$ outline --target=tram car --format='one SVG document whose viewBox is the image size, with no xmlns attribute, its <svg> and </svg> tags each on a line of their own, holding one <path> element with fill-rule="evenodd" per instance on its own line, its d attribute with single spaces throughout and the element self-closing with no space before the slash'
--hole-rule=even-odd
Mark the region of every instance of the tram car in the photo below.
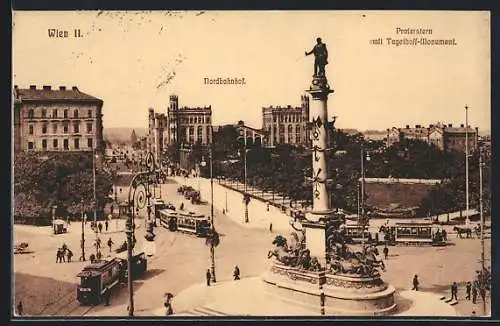
<svg viewBox="0 0 500 326">
<path fill-rule="evenodd" d="M 115 287 L 121 282 L 126 281 L 128 276 L 127 271 L 127 265 L 126 252 L 124 254 L 108 260 L 102 260 L 84 267 L 82 271 L 76 276 L 80 278 L 80 282 L 77 288 L 77 299 L 82 305 L 97 304 L 102 303 L 105 290 L 109 291 Z M 139 277 L 147 270 L 147 261 L 144 253 L 142 252 L 132 256 L 132 276 L 134 279 Z"/>
<path fill-rule="evenodd" d="M 399 222 L 392 226 L 386 227 L 385 236 L 384 240 L 390 245 L 414 245 L 421 246 L 425 245 L 436 246 L 442 246 L 446 245 L 446 242 L 441 234 L 433 224 L 432 222 L 426 221 L 422 221 L 418 222 Z"/>
<path fill-rule="evenodd" d="M 162 225 L 167 228 L 171 231 L 175 232 L 175 231 L 193 234 L 199 237 L 206 237 L 210 230 L 210 223 L 207 217 L 203 215 L 197 214 L 192 212 L 185 214 L 167 209 L 160 211 L 160 220 Z"/>
<path fill-rule="evenodd" d="M 166 203 L 161 199 L 155 199 L 153 203 L 154 212 L 155 218 L 159 219 L 160 217 L 160 211 L 165 209 L 169 209 L 174 211 L 176 210 L 175 206 L 171 203 Z"/>
<path fill-rule="evenodd" d="M 345 231 L 346 241 L 351 244 L 359 244 L 359 243 L 372 241 L 374 240 L 371 234 L 368 230 L 368 227 L 365 227 L 365 229 L 363 233 L 363 228 L 361 225 L 355 224 L 347 224 L 343 227 L 345 227 Z"/>
</svg>

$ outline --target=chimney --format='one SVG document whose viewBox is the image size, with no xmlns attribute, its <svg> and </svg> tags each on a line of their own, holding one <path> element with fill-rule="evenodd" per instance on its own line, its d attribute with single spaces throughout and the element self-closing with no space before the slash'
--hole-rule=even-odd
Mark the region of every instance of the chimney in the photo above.
<svg viewBox="0 0 500 326">
<path fill-rule="evenodd" d="M 464 124 L 461 124 L 460 127 L 463 128 L 464 126 Z"/>
<path fill-rule="evenodd" d="M 51 90 L 51 86 L 44 85 L 43 88 L 43 90 Z"/>
<path fill-rule="evenodd" d="M 451 128 L 453 126 L 450 122 L 450 124 L 448 124 L 448 127 Z"/>
<path fill-rule="evenodd" d="M 66 90 L 66 87 L 65 86 L 61 86 L 60 85 L 59 90 L 64 91 Z"/>
<path fill-rule="evenodd" d="M 30 85 L 30 89 L 33 90 L 37 89 L 36 88 L 36 85 Z"/>
<path fill-rule="evenodd" d="M 78 88 L 75 86 L 73 86 L 72 89 L 74 91 L 78 91 Z"/>
<path fill-rule="evenodd" d="M 409 129 L 409 125 L 406 125 L 406 129 Z"/>
</svg>

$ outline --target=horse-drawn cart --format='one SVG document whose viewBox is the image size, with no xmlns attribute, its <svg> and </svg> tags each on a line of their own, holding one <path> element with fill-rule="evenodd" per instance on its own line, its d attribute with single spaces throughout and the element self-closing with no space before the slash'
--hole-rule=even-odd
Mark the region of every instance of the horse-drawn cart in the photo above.
<svg viewBox="0 0 500 326">
<path fill-rule="evenodd" d="M 27 242 L 22 242 L 19 244 L 14 246 L 14 254 L 20 254 L 27 253 L 29 245 Z"/>
</svg>

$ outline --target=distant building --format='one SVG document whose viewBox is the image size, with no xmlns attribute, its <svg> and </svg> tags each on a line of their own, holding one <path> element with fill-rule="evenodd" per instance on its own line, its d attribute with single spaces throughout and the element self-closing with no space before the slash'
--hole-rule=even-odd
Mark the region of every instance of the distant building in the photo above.
<svg viewBox="0 0 500 326">
<path fill-rule="evenodd" d="M 451 124 L 445 125 L 446 124 L 437 123 L 428 127 L 417 125 L 413 128 L 408 125 L 404 128 L 395 128 L 387 129 L 387 146 L 391 146 L 405 139 L 418 139 L 434 145 L 441 150 L 456 150 L 465 152 L 466 135 L 467 133 L 468 141 L 469 152 L 473 152 L 477 149 L 478 141 L 478 128 L 473 129 L 469 125 L 467 129 L 462 123 L 459 127 L 455 127 Z"/>
<path fill-rule="evenodd" d="M 22 89 L 15 85 L 14 90 L 14 151 L 91 151 L 95 149 L 104 153 L 105 146 L 103 138 L 102 108 L 103 104 L 102 100 L 82 92 L 75 86 L 69 89 L 63 86 L 53 90 L 50 85 L 37 88 L 34 84 L 27 89 Z"/>
<path fill-rule="evenodd" d="M 179 107 L 178 98 L 176 95 L 171 95 L 167 114 L 163 113 L 155 113 L 154 109 L 149 108 L 148 124 L 147 147 L 148 151 L 152 152 L 158 160 L 169 145 L 178 144 L 184 148 L 189 148 L 198 143 L 202 146 L 208 146 L 211 142 L 212 113 L 211 106 L 199 107 Z"/>
<path fill-rule="evenodd" d="M 199 107 L 179 107 L 178 96 L 174 95 L 170 95 L 170 103 L 167 116 L 167 123 L 168 127 L 166 131 L 167 143 L 170 144 L 177 143 L 190 146 L 198 142 L 203 146 L 205 146 L 211 143 L 212 109 L 211 111 L 211 106 Z"/>
<path fill-rule="evenodd" d="M 279 144 L 287 144 L 307 146 L 309 142 L 308 121 L 309 123 L 309 97 L 306 95 L 301 95 L 301 107 L 293 107 L 289 105 L 284 107 L 279 106 L 275 107 L 271 106 L 262 108 L 263 123 L 262 125 L 264 130 L 268 136 L 265 143 L 265 147 L 273 147 Z"/>
</svg>

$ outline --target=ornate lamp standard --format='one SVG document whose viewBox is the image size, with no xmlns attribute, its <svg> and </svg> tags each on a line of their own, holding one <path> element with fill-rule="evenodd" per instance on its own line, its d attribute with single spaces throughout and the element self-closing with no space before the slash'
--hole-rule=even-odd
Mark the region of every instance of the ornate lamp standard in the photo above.
<svg viewBox="0 0 500 326">
<path fill-rule="evenodd" d="M 96 239 L 97 242 L 99 238 L 97 224 L 97 207 L 96 186 L 96 164 L 95 160 L 97 157 L 97 153 L 96 155 L 95 149 L 93 149 L 92 154 L 92 161 L 93 181 L 93 198 L 94 222 Z M 96 244 L 96 255 L 99 250 L 98 246 Z"/>
<path fill-rule="evenodd" d="M 145 157 L 145 161 L 140 163 L 146 169 L 135 174 L 130 184 L 128 195 L 128 211 L 126 224 L 127 246 L 127 262 L 128 284 L 129 299 L 128 314 L 131 318 L 134 314 L 133 285 L 131 260 L 132 262 L 133 248 L 135 245 L 135 238 L 134 233 L 135 225 L 134 221 L 135 215 L 138 215 L 139 210 L 147 206 L 148 210 L 148 220 L 150 223 L 150 216 L 151 212 L 150 207 L 150 200 L 151 196 L 150 189 L 151 183 L 156 184 L 160 172 L 157 167 L 152 153 L 148 153 Z M 153 241 L 155 237 L 152 228 L 152 224 L 148 223 L 145 237 L 147 241 Z"/>
<path fill-rule="evenodd" d="M 85 255 L 85 217 L 84 212 L 83 199 L 80 203 L 81 205 L 81 260 L 84 261 L 86 260 Z"/>
</svg>

